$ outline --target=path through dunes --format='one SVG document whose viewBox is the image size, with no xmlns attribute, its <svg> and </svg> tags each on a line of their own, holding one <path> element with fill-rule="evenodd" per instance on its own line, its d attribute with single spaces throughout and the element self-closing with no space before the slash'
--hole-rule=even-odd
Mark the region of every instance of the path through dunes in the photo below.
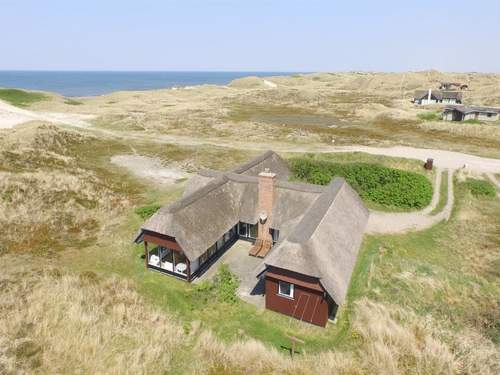
<svg viewBox="0 0 500 375">
<path fill-rule="evenodd" d="M 429 228 L 443 220 L 448 220 L 451 214 L 454 202 L 453 183 L 453 170 L 448 170 L 448 178 L 447 201 L 442 211 L 432 216 L 431 213 L 438 205 L 440 196 L 440 189 L 442 181 L 442 169 L 437 170 L 433 196 L 431 204 L 421 211 L 406 213 L 390 213 L 374 211 L 370 211 L 370 216 L 367 228 L 367 232 L 373 234 L 387 234 L 402 233 L 410 231 L 423 230 Z"/>
</svg>

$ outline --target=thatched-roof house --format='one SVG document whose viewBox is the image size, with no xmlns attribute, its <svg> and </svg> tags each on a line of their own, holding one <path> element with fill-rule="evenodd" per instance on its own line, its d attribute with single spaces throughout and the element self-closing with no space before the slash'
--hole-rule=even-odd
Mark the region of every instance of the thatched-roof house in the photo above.
<svg viewBox="0 0 500 375">
<path fill-rule="evenodd" d="M 469 120 L 488 121 L 496 121 L 500 119 L 500 108 L 485 107 L 471 106 L 446 106 L 442 114 L 443 120 L 452 121 L 465 121 Z"/>
<path fill-rule="evenodd" d="M 238 238 L 254 242 L 249 255 L 264 258 L 261 265 L 254 273 L 265 283 L 266 307 L 311 323 L 324 326 L 329 318 L 335 315 L 338 305 L 343 303 L 362 240 L 369 213 L 355 191 L 342 178 L 335 178 L 328 187 L 288 182 L 289 171 L 287 165 L 276 153 L 270 151 L 228 172 L 202 171 L 188 181 L 184 196 L 176 202 L 161 209 L 143 224 L 135 240 L 145 244 L 146 267 L 190 281 L 211 264 L 212 260 L 228 249 Z"/>
<path fill-rule="evenodd" d="M 437 104 L 441 103 L 452 104 L 461 104 L 463 95 L 461 92 L 453 91 L 429 90 L 416 90 L 414 96 L 414 103 L 420 105 Z"/>
</svg>

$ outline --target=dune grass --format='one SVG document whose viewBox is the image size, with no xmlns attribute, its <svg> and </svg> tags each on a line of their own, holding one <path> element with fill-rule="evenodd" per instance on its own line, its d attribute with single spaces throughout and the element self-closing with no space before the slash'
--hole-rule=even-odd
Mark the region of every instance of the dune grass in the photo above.
<svg viewBox="0 0 500 375">
<path fill-rule="evenodd" d="M 451 219 L 423 232 L 392 236 L 367 236 L 360 251 L 349 289 L 347 303 L 340 308 L 337 323 L 321 329 L 270 311 L 263 311 L 239 300 L 233 303 L 200 300 L 194 285 L 145 269 L 142 247 L 132 244 L 133 236 L 143 221 L 133 209 L 154 202 L 165 205 L 181 196 L 184 185 L 178 184 L 165 190 L 126 175 L 108 161 L 112 154 L 130 152 L 130 145 L 103 139 L 94 139 L 66 147 L 68 156 L 76 159 L 66 167 L 77 173 L 90 170 L 112 194 L 107 197 L 124 196 L 130 202 L 100 227 L 97 240 L 84 247 L 68 249 L 69 242 L 63 242 L 65 256 L 46 258 L 25 254 L 15 259 L 7 254 L 0 258 L 0 266 L 7 271 L 0 275 L 0 284 L 8 287 L 1 290 L 0 309 L 8 313 L 0 315 L 0 347 L 9 348 L 0 358 L 0 371 L 21 367 L 28 372 L 56 373 L 79 372 L 105 373 L 146 372 L 221 374 L 302 373 L 366 373 L 385 374 L 389 368 L 392 373 L 477 373 L 492 374 L 498 372 L 498 350 L 494 345 L 499 342 L 498 269 L 496 265 L 500 251 L 498 228 L 500 200 L 468 194 L 467 184 L 458 182 L 456 192 L 457 205 Z M 221 153 L 210 147 L 193 148 L 163 147 L 165 158 L 186 159 L 198 166 L 231 167 L 247 157 L 246 153 Z M 294 361 L 288 359 L 289 333 L 305 340 L 306 344 Z M 338 156 L 344 160 L 370 160 L 371 156 L 354 154 Z M 138 143 L 132 146 L 140 152 L 154 150 L 156 146 Z M 22 197 L 5 190 L 5 205 Z M 91 187 L 76 191 L 79 196 L 90 193 L 95 189 Z M 408 168 L 421 168 L 418 162 L 408 163 Z M 384 163 L 400 163 L 395 159 L 384 159 Z M 56 212 L 44 211 L 48 217 L 56 217 Z M 81 212 L 94 210 L 84 205 Z M 50 271 L 55 265 L 59 271 Z"/>
<path fill-rule="evenodd" d="M 32 92 L 16 89 L 0 89 L 0 99 L 5 101 L 15 106 L 22 107 L 27 107 L 34 103 L 45 100 L 48 100 L 49 96 L 42 93 Z"/>
</svg>

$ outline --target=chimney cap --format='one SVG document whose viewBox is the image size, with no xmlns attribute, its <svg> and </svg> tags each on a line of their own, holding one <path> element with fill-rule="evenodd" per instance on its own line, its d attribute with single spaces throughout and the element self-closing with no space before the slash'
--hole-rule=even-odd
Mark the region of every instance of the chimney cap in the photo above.
<svg viewBox="0 0 500 375">
<path fill-rule="evenodd" d="M 273 178 L 277 175 L 275 173 L 271 172 L 269 168 L 264 168 L 264 171 L 260 172 L 259 175 L 261 177 L 269 177 Z"/>
</svg>

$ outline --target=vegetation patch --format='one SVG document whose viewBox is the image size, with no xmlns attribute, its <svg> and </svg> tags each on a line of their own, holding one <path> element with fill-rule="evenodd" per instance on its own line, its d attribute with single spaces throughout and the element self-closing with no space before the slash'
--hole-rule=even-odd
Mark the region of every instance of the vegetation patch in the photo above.
<svg viewBox="0 0 500 375">
<path fill-rule="evenodd" d="M 367 163 L 353 163 L 343 164 L 314 160 L 306 158 L 292 158 L 289 163 L 294 179 L 320 185 L 327 185 L 336 176 L 345 178 L 364 200 L 386 207 L 393 207 L 405 209 L 417 209 L 422 208 L 429 204 L 432 198 L 432 185 L 426 177 L 417 173 L 405 171 Z"/>
<path fill-rule="evenodd" d="M 475 196 L 484 196 L 493 197 L 496 195 L 496 191 L 493 185 L 487 181 L 470 178 L 467 178 L 466 182 L 465 182 L 470 192 Z"/>
<path fill-rule="evenodd" d="M 217 272 L 217 273 L 212 281 L 206 281 L 202 282 L 195 287 L 195 293 L 192 295 L 199 301 L 209 302 L 209 301 L 214 299 L 220 302 L 227 303 L 237 303 L 237 298 L 236 291 L 239 285 L 239 281 L 236 275 L 231 272 L 226 264 L 222 264 Z"/>
<path fill-rule="evenodd" d="M 23 90 L 15 89 L 0 89 L 0 99 L 1 99 L 15 106 L 22 107 L 27 107 L 33 103 L 49 99 L 47 95 L 41 93 L 29 92 Z"/>
<path fill-rule="evenodd" d="M 69 99 L 69 98 L 65 100 L 64 103 L 68 105 L 81 105 L 84 104 L 80 101 L 75 100 L 73 99 Z"/>
<path fill-rule="evenodd" d="M 143 219 L 146 219 L 150 217 L 160 209 L 161 205 L 156 203 L 152 203 L 154 204 L 151 204 L 136 208 L 135 211 L 136 214 Z"/>
<path fill-rule="evenodd" d="M 430 112 L 426 112 L 418 113 L 417 116 L 420 120 L 427 121 L 438 121 L 442 120 L 442 116 L 440 112 L 434 111 Z"/>
</svg>

